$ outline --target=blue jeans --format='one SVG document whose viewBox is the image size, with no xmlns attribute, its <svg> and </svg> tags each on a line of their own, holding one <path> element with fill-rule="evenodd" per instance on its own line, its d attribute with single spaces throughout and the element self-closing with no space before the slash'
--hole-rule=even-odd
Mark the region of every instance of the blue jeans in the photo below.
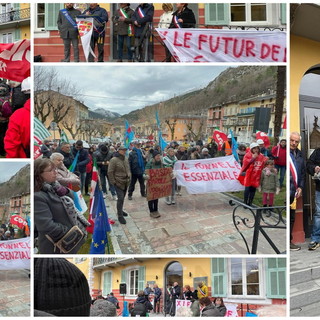
<svg viewBox="0 0 320 320">
<path fill-rule="evenodd" d="M 315 213 L 313 217 L 313 228 L 311 237 L 311 241 L 318 242 L 319 244 L 320 240 L 320 192 L 316 190 L 315 195 L 315 201 L 316 209 Z"/>
<path fill-rule="evenodd" d="M 125 39 L 126 39 L 127 50 L 128 54 L 128 60 L 132 60 L 133 58 L 133 54 L 131 48 L 131 37 L 130 37 L 126 35 L 118 35 L 118 59 L 122 60 L 123 58 L 123 50 Z"/>
<path fill-rule="evenodd" d="M 283 186 L 283 184 L 286 172 L 286 166 L 275 165 L 275 166 L 278 171 L 279 174 L 280 172 L 279 184 L 280 182 L 280 188 L 284 187 Z"/>
</svg>

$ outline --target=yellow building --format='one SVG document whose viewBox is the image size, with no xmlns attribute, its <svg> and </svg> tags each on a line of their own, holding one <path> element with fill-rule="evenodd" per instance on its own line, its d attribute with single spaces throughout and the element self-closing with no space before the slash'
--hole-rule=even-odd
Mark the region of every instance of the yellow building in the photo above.
<svg viewBox="0 0 320 320">
<path fill-rule="evenodd" d="M 220 296 L 224 298 L 225 303 L 237 304 L 240 316 L 244 310 L 243 305 L 247 305 L 252 310 L 262 305 L 281 304 L 286 304 L 286 258 L 259 258 L 255 257 L 245 258 L 180 258 L 175 257 L 163 258 L 127 257 L 129 258 L 78 258 L 70 259 L 87 277 L 92 297 L 99 295 L 107 296 L 112 291 L 122 305 L 122 301 L 134 302 L 139 291 L 144 289 L 147 282 L 152 287 L 157 283 L 164 296 L 165 289 L 176 281 L 182 289 L 186 285 L 190 285 L 192 290 L 197 289 L 198 283 L 202 281 L 206 284 L 209 290 L 209 297 L 215 297 Z M 120 284 L 126 284 L 126 293 L 120 295 Z M 164 299 L 160 302 L 163 306 Z"/>
<path fill-rule="evenodd" d="M 19 40 L 26 39 L 30 39 L 30 3 L 0 3 L 1 10 L 0 17 L 0 43 L 12 43 Z"/>
<path fill-rule="evenodd" d="M 320 45 L 320 36 L 318 31 L 320 26 L 320 5 L 307 3 L 305 4 L 291 4 L 291 10 L 290 15 L 292 18 L 291 24 L 290 45 L 290 132 L 296 131 L 300 133 L 302 139 L 299 147 L 306 160 L 316 147 L 319 147 L 319 137 L 318 118 L 320 114 L 320 90 L 319 86 L 320 80 L 319 73 L 320 59 L 319 55 Z M 293 241 L 296 243 L 301 243 L 305 241 L 305 237 L 310 237 L 309 233 L 312 214 L 315 208 L 314 201 L 314 184 L 309 175 L 307 174 L 305 188 L 303 191 L 303 198 L 299 198 L 293 235 Z"/>
</svg>

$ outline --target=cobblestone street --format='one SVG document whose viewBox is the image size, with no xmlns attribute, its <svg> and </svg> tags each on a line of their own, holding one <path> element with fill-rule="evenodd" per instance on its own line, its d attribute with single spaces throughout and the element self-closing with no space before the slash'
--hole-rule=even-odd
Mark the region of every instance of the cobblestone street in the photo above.
<svg viewBox="0 0 320 320">
<path fill-rule="evenodd" d="M 0 281 L 1 285 L 0 296 L 0 317 L 30 317 L 30 280 L 28 276 L 30 270 L 9 270 L 5 271 L 0 271 Z"/>
<path fill-rule="evenodd" d="M 125 198 L 124 210 L 129 213 L 126 225 L 120 225 L 116 218 L 116 201 L 109 200 L 109 194 L 106 200 L 109 217 L 117 221 L 113 226 L 112 238 L 114 249 L 116 254 L 213 254 L 248 254 L 244 242 L 234 226 L 232 220 L 232 208 L 229 203 L 230 198 L 226 195 L 218 193 L 195 195 L 188 195 L 182 187 L 182 196 L 177 196 L 175 205 L 167 205 L 164 198 L 159 199 L 159 210 L 161 217 L 156 219 L 150 217 L 146 199 L 141 197 L 139 191 L 135 191 L 132 202 Z M 282 253 L 286 250 L 286 235 L 285 230 L 268 229 L 267 233 Z M 274 254 L 273 250 L 264 238 L 260 235 L 257 254 Z M 250 245 L 253 233 L 252 229 L 244 230 L 244 234 Z"/>
</svg>

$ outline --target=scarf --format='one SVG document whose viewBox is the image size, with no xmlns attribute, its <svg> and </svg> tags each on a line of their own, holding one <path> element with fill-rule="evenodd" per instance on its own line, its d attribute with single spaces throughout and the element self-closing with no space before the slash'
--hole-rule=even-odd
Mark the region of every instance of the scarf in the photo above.
<svg viewBox="0 0 320 320">
<path fill-rule="evenodd" d="M 135 150 L 137 154 L 138 158 L 138 160 L 139 168 L 142 169 L 143 173 L 145 169 L 144 162 L 142 155 L 142 151 L 139 149 L 135 147 L 132 149 Z"/>
</svg>

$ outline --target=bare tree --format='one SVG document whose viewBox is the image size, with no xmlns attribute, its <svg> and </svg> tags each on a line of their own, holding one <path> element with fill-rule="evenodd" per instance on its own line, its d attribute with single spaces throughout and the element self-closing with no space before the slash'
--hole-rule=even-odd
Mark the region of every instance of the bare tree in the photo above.
<svg viewBox="0 0 320 320">
<path fill-rule="evenodd" d="M 277 90 L 276 97 L 275 110 L 274 131 L 274 142 L 276 145 L 279 141 L 279 137 L 281 133 L 281 129 L 282 119 L 284 104 L 285 86 L 286 76 L 286 67 L 284 66 L 278 66 L 277 69 Z"/>
<path fill-rule="evenodd" d="M 80 122 L 78 122 L 75 124 L 73 119 L 63 119 L 61 123 L 66 130 L 71 134 L 73 140 L 76 140 L 76 138 L 81 131 L 81 126 Z"/>
<path fill-rule="evenodd" d="M 190 134 L 189 135 L 191 139 L 192 137 L 194 141 L 196 141 L 203 137 L 203 130 L 204 122 L 205 122 L 204 118 L 201 118 L 200 121 L 199 127 L 196 129 L 193 124 L 194 124 L 192 120 L 188 121 L 190 122 L 186 124 L 187 128 L 188 129 Z"/>
<path fill-rule="evenodd" d="M 171 135 L 171 141 L 175 140 L 174 139 L 175 128 L 177 123 L 177 118 L 175 117 L 171 123 L 169 119 L 165 120 L 165 122 L 169 128 Z"/>
<path fill-rule="evenodd" d="M 95 136 L 98 133 L 96 121 L 95 119 L 82 119 L 81 122 L 81 132 L 82 132 L 87 135 L 85 136 L 89 139 L 87 139 L 91 144 L 91 138 Z"/>
</svg>

